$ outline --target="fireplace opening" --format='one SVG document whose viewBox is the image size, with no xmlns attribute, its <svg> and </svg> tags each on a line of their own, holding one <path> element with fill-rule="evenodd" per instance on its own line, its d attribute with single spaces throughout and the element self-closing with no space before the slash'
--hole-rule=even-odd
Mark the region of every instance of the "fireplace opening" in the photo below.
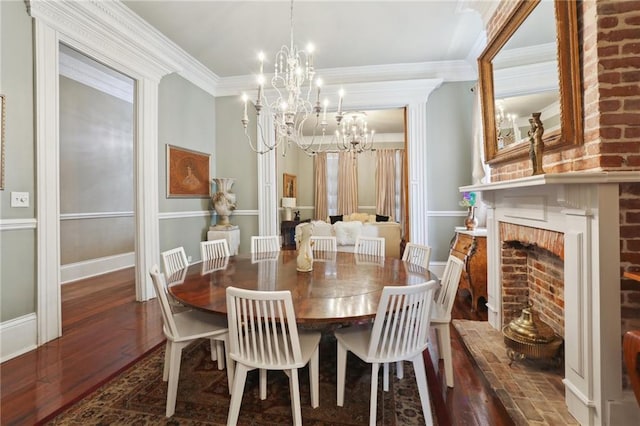
<svg viewBox="0 0 640 426">
<path fill-rule="evenodd" d="M 501 254 L 503 333 L 509 356 L 512 360 L 519 359 L 548 360 L 557 366 L 562 363 L 562 343 L 564 336 L 564 286 L 563 233 L 527 227 L 501 222 Z"/>
</svg>

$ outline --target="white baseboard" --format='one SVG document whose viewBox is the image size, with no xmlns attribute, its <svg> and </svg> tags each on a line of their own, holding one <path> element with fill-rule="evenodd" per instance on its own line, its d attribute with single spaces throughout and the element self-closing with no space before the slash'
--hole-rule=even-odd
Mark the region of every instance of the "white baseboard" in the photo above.
<svg viewBox="0 0 640 426">
<path fill-rule="evenodd" d="M 61 266 L 61 284 L 64 284 L 82 279 L 107 273 L 130 267 L 135 266 L 135 252 L 121 254 L 64 265 Z"/>
<path fill-rule="evenodd" d="M 37 348 L 37 327 L 36 314 L 32 313 L 24 316 L 9 320 L 0 324 L 0 362 L 3 362 L 35 349 Z"/>
</svg>

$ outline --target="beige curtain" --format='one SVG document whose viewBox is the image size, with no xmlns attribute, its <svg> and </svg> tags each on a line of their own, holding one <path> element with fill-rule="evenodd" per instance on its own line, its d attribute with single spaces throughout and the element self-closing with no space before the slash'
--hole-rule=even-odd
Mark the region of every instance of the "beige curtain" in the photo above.
<svg viewBox="0 0 640 426">
<path fill-rule="evenodd" d="M 376 151 L 376 213 L 381 215 L 390 216 L 395 216 L 396 204 L 396 169 L 395 164 L 396 150 L 392 149 L 380 149 Z"/>
<path fill-rule="evenodd" d="M 357 155 L 349 152 L 340 152 L 338 159 L 338 214 L 350 214 L 358 211 L 358 206 L 357 189 L 358 185 L 357 178 Z"/>
<path fill-rule="evenodd" d="M 321 152 L 316 155 L 314 160 L 315 166 L 315 220 L 326 220 L 328 213 L 327 188 L 327 156 L 325 152 Z"/>
</svg>

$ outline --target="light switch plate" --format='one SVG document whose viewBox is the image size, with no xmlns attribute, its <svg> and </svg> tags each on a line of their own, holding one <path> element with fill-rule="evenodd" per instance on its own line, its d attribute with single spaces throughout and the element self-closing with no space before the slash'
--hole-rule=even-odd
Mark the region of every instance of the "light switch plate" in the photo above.
<svg viewBox="0 0 640 426">
<path fill-rule="evenodd" d="M 29 193 L 27 192 L 11 192 L 11 207 L 13 207 L 24 208 L 29 207 Z"/>
</svg>

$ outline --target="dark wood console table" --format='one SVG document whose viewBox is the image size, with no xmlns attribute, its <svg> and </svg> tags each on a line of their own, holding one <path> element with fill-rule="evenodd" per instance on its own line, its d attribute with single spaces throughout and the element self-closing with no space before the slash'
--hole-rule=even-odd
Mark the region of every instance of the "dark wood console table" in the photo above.
<svg viewBox="0 0 640 426">
<path fill-rule="evenodd" d="M 281 221 L 281 230 L 280 228 L 282 239 L 282 250 L 296 250 L 295 233 L 295 227 L 302 222 L 299 221 Z"/>
</svg>

